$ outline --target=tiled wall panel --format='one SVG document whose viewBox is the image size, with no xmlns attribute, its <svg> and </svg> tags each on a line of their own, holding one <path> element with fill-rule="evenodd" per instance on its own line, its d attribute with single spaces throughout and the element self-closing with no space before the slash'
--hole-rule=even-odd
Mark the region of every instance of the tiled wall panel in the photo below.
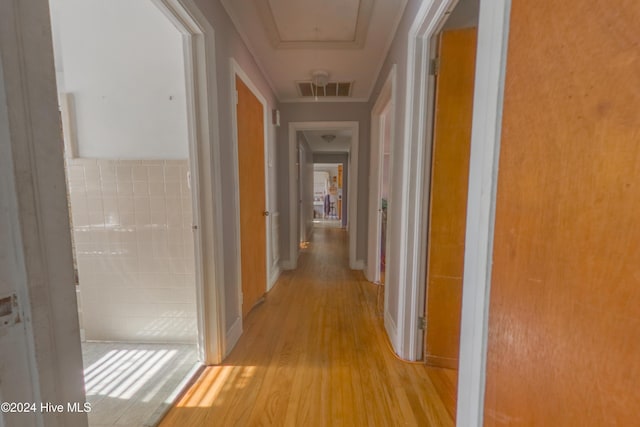
<svg viewBox="0 0 640 427">
<path fill-rule="evenodd" d="M 83 328 L 87 340 L 129 341 L 142 342 L 196 342 L 196 310 L 191 197 L 187 178 L 188 160 L 116 160 L 68 159 L 67 166 L 73 233 L 79 278 Z"/>
</svg>

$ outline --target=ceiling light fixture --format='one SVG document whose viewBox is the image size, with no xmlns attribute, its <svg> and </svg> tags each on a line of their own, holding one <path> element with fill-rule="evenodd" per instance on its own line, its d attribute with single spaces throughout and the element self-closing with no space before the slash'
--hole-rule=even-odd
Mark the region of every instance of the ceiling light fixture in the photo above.
<svg viewBox="0 0 640 427">
<path fill-rule="evenodd" d="M 320 136 L 322 137 L 321 138 L 328 143 L 331 143 L 334 139 L 335 141 L 336 135 L 330 134 L 329 134 L 325 134 Z"/>
<path fill-rule="evenodd" d="M 317 70 L 312 72 L 313 82 L 312 88 L 313 94 L 315 98 L 315 101 L 318 101 L 318 88 L 322 87 L 323 88 L 328 84 L 329 80 L 329 73 L 324 70 Z"/>
</svg>

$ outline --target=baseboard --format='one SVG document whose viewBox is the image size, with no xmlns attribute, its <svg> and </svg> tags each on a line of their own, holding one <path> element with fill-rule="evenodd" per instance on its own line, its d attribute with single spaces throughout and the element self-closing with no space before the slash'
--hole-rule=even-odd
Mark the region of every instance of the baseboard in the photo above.
<svg viewBox="0 0 640 427">
<path fill-rule="evenodd" d="M 458 359 L 449 358 L 430 355 L 427 355 L 425 359 L 425 363 L 430 366 L 458 370 Z"/>
<path fill-rule="evenodd" d="M 281 273 L 280 266 L 279 268 L 278 263 L 275 263 L 272 267 L 271 269 L 272 273 L 268 284 L 267 291 L 271 290 L 274 285 L 278 279 Z"/>
<path fill-rule="evenodd" d="M 400 354 L 398 347 L 398 338 L 397 327 L 394 321 L 389 315 L 389 313 L 385 311 L 384 316 L 384 325 L 391 344 L 395 353 Z"/>
<path fill-rule="evenodd" d="M 350 269 L 355 270 L 364 270 L 365 264 L 364 260 L 356 260 L 356 261 L 350 264 Z"/>
<path fill-rule="evenodd" d="M 233 324 L 226 334 L 225 347 L 224 351 L 225 357 L 230 353 L 237 343 L 239 339 L 242 334 L 242 318 L 238 317 Z"/>
<path fill-rule="evenodd" d="M 367 267 L 369 266 L 365 265 L 363 269 L 363 272 L 365 277 L 369 282 L 373 283 L 377 282 L 375 280 L 375 273 L 373 278 L 372 276 L 371 278 L 371 273 L 372 273 Z"/>
<path fill-rule="evenodd" d="M 280 266 L 282 270 L 293 270 L 297 267 L 289 260 L 285 260 L 280 263 Z"/>
</svg>

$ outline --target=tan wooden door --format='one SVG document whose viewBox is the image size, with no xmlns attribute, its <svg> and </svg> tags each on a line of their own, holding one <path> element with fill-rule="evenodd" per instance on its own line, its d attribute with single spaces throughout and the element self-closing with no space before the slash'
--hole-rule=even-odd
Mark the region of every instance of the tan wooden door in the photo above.
<svg viewBox="0 0 640 427">
<path fill-rule="evenodd" d="M 262 105 L 240 78 L 236 77 L 236 85 L 238 97 L 237 104 L 237 119 L 240 207 L 241 252 L 242 286 L 243 299 L 242 304 L 242 312 L 244 318 L 266 291 L 266 229 L 265 212 L 266 208 L 265 195 L 264 150 L 264 114 Z"/>
<path fill-rule="evenodd" d="M 436 89 L 431 188 L 426 310 L 427 326 L 425 332 L 425 360 L 427 364 L 456 369 L 458 364 L 462 287 L 468 182 L 476 44 L 476 28 L 443 31 L 440 42 L 440 63 L 437 78 Z"/>
</svg>

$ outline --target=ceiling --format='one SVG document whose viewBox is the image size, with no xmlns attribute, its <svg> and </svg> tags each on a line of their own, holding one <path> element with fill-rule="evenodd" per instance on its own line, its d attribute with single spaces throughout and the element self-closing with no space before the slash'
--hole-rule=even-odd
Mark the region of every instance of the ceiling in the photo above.
<svg viewBox="0 0 640 427">
<path fill-rule="evenodd" d="M 341 152 L 349 152 L 351 144 L 351 130 L 325 130 L 302 131 L 310 147 L 313 152 L 330 152 L 334 153 Z M 328 133 L 337 136 L 333 141 L 329 143 L 322 138 L 322 135 L 327 135 Z"/>
<path fill-rule="evenodd" d="M 322 98 L 318 102 L 339 100 L 356 101 L 368 101 L 376 79 L 394 35 L 407 0 L 221 0 L 235 25 L 281 102 L 303 102 L 309 100 L 300 98 L 295 82 L 312 80 L 312 72 L 318 70 L 329 71 L 329 81 L 353 82 L 351 98 Z"/>
</svg>

